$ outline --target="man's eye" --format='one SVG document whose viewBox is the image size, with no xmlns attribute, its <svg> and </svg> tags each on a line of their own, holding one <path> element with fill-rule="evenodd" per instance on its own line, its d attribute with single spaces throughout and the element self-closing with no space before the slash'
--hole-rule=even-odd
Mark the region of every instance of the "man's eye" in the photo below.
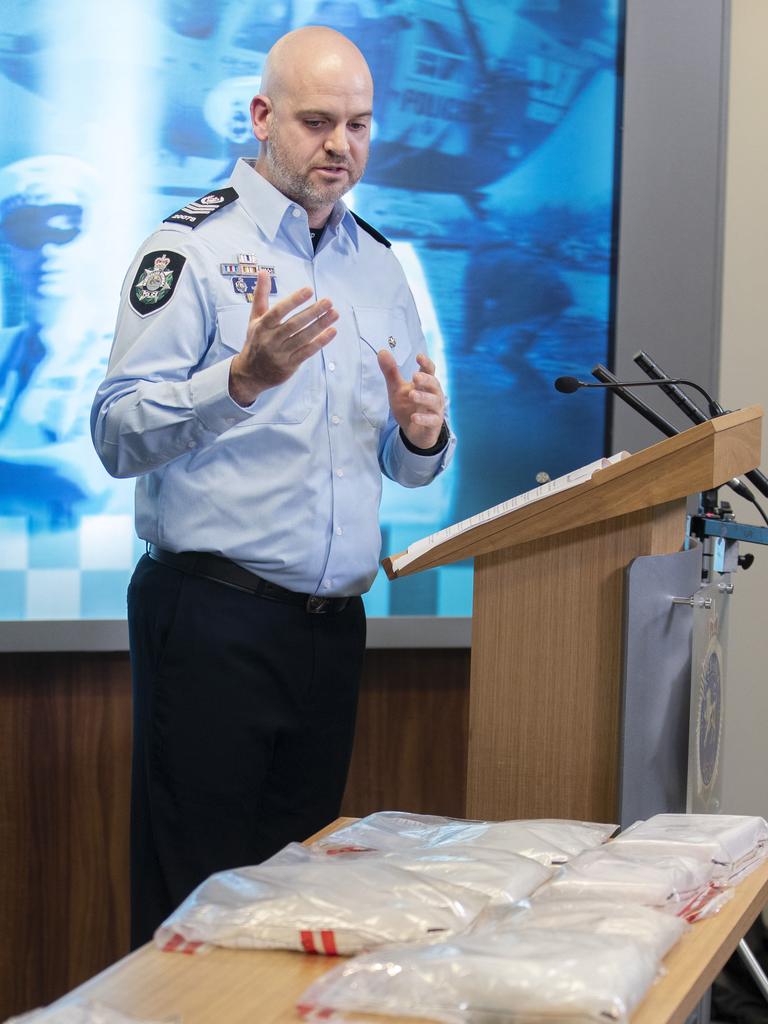
<svg viewBox="0 0 768 1024">
<path fill-rule="evenodd" d="M 324 123 L 320 120 L 305 120 L 305 126 L 312 128 L 319 128 Z"/>
<path fill-rule="evenodd" d="M 365 123 L 358 123 L 354 122 L 349 124 L 350 130 L 357 132 L 364 131 L 367 127 Z"/>
</svg>

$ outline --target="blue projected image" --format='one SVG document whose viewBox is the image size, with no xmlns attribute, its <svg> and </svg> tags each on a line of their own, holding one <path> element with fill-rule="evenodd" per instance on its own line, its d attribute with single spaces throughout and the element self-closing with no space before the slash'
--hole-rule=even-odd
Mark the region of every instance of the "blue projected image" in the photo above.
<svg viewBox="0 0 768 1024">
<path fill-rule="evenodd" d="M 348 205 L 391 239 L 411 285 L 459 442 L 453 469 L 429 488 L 409 491 L 385 483 L 381 517 L 384 553 L 401 551 L 414 540 L 534 486 L 538 472 L 555 477 L 604 453 L 603 403 L 572 403 L 552 390 L 552 377 L 608 361 L 611 305 L 620 0 L 430 0 L 246 3 L 241 0 L 142 0 L 110 10 L 92 0 L 67 3 L 10 1 L 0 46 L 0 88 L 4 109 L 14 112 L 0 146 L 0 619 L 110 619 L 124 616 L 126 583 L 143 546 L 133 532 L 133 483 L 109 479 L 92 449 L 87 425 L 91 399 L 106 369 L 122 277 L 141 241 L 173 210 L 225 183 L 238 157 L 257 155 L 248 112 L 267 50 L 281 33 L 306 24 L 332 25 L 353 39 L 369 59 L 376 85 L 372 152 L 364 179 L 347 198 Z M 460 564 L 390 583 L 380 574 L 366 600 L 369 615 L 465 615 L 471 612 L 471 566 Z"/>
</svg>

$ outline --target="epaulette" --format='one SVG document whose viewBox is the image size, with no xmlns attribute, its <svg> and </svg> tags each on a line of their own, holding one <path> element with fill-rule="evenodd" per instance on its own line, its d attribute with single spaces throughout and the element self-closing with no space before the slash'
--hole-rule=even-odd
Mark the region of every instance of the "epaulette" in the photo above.
<svg viewBox="0 0 768 1024">
<path fill-rule="evenodd" d="M 377 230 L 355 213 L 353 211 L 352 215 L 358 225 L 366 232 L 374 238 L 374 239 L 388 248 L 391 248 L 391 242 Z"/>
<path fill-rule="evenodd" d="M 165 219 L 164 223 L 178 223 L 186 225 L 194 229 L 212 214 L 217 212 L 233 202 L 238 198 L 238 192 L 232 187 L 226 187 L 219 190 L 210 192 L 198 199 L 189 203 Z"/>
</svg>

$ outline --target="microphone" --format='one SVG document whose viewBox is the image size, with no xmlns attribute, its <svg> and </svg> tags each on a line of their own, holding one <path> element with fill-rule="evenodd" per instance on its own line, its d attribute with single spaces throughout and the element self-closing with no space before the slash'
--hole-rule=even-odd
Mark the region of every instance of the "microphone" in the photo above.
<svg viewBox="0 0 768 1024">
<path fill-rule="evenodd" d="M 688 418 L 697 424 L 705 421 L 709 418 L 680 389 L 675 386 L 679 381 L 672 380 L 666 377 L 664 372 L 647 353 L 641 350 L 633 358 L 634 362 L 668 395 Z M 768 497 L 768 478 L 758 468 L 745 473 L 746 478 L 757 488 L 764 497 Z M 754 495 L 743 483 L 740 490 L 734 486 L 734 490 L 747 500 L 751 501 L 756 504 Z M 720 411 L 718 415 L 723 413 L 722 407 L 714 403 Z"/>
<path fill-rule="evenodd" d="M 630 392 L 626 387 L 638 385 L 620 382 L 603 364 L 597 364 L 591 371 L 600 383 L 582 382 L 575 377 L 567 376 L 557 378 L 554 383 L 555 389 L 564 394 L 573 393 L 581 387 L 608 387 L 631 408 L 669 438 L 681 432 L 671 423 Z M 736 477 L 727 482 L 728 486 L 743 498 L 755 504 L 762 514 L 753 492 Z M 699 417 L 695 422 L 704 422 L 707 418 L 696 405 L 687 398 L 682 391 L 676 389 L 683 400 L 688 403 Z M 662 374 L 662 378 L 639 382 L 643 386 L 647 384 L 677 384 Z M 656 372 L 662 373 L 656 366 Z"/>
<path fill-rule="evenodd" d="M 676 436 L 680 430 L 625 388 L 611 372 L 600 363 L 591 370 L 593 376 L 603 383 L 613 385 L 614 389 L 613 393 L 660 431 L 668 437 Z"/>
<path fill-rule="evenodd" d="M 622 381 L 603 382 L 597 383 L 585 382 L 571 376 L 561 376 L 554 381 L 554 388 L 561 393 L 570 394 L 581 388 L 624 388 L 642 386 L 658 386 L 683 384 L 696 390 L 702 394 L 706 400 L 710 411 L 710 419 L 724 414 L 724 410 L 711 397 L 703 388 L 690 380 L 679 378 L 675 379 L 632 381 L 628 382 Z"/>
</svg>

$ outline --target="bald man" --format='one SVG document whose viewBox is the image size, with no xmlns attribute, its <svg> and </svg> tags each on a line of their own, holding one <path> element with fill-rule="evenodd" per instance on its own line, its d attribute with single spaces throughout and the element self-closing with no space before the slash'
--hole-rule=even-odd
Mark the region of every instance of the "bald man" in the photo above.
<svg viewBox="0 0 768 1024">
<path fill-rule="evenodd" d="M 238 162 L 229 184 L 174 212 L 140 249 L 126 279 L 108 373 L 93 402 L 93 440 L 107 470 L 115 476 L 136 476 L 136 529 L 149 546 L 130 583 L 128 602 L 134 697 L 132 824 L 133 942 L 143 942 L 194 886 L 215 870 L 260 862 L 290 841 L 301 840 L 337 816 L 347 774 L 365 637 L 362 595 L 375 578 L 380 550 L 378 518 L 382 473 L 408 488 L 427 484 L 449 464 L 455 441 L 445 421 L 445 399 L 426 350 L 411 292 L 386 239 L 351 213 L 340 199 L 363 175 L 369 148 L 374 90 L 366 61 L 350 40 L 328 28 L 295 30 L 277 42 L 266 60 L 261 91 L 250 104 L 258 157 Z"/>
</svg>

